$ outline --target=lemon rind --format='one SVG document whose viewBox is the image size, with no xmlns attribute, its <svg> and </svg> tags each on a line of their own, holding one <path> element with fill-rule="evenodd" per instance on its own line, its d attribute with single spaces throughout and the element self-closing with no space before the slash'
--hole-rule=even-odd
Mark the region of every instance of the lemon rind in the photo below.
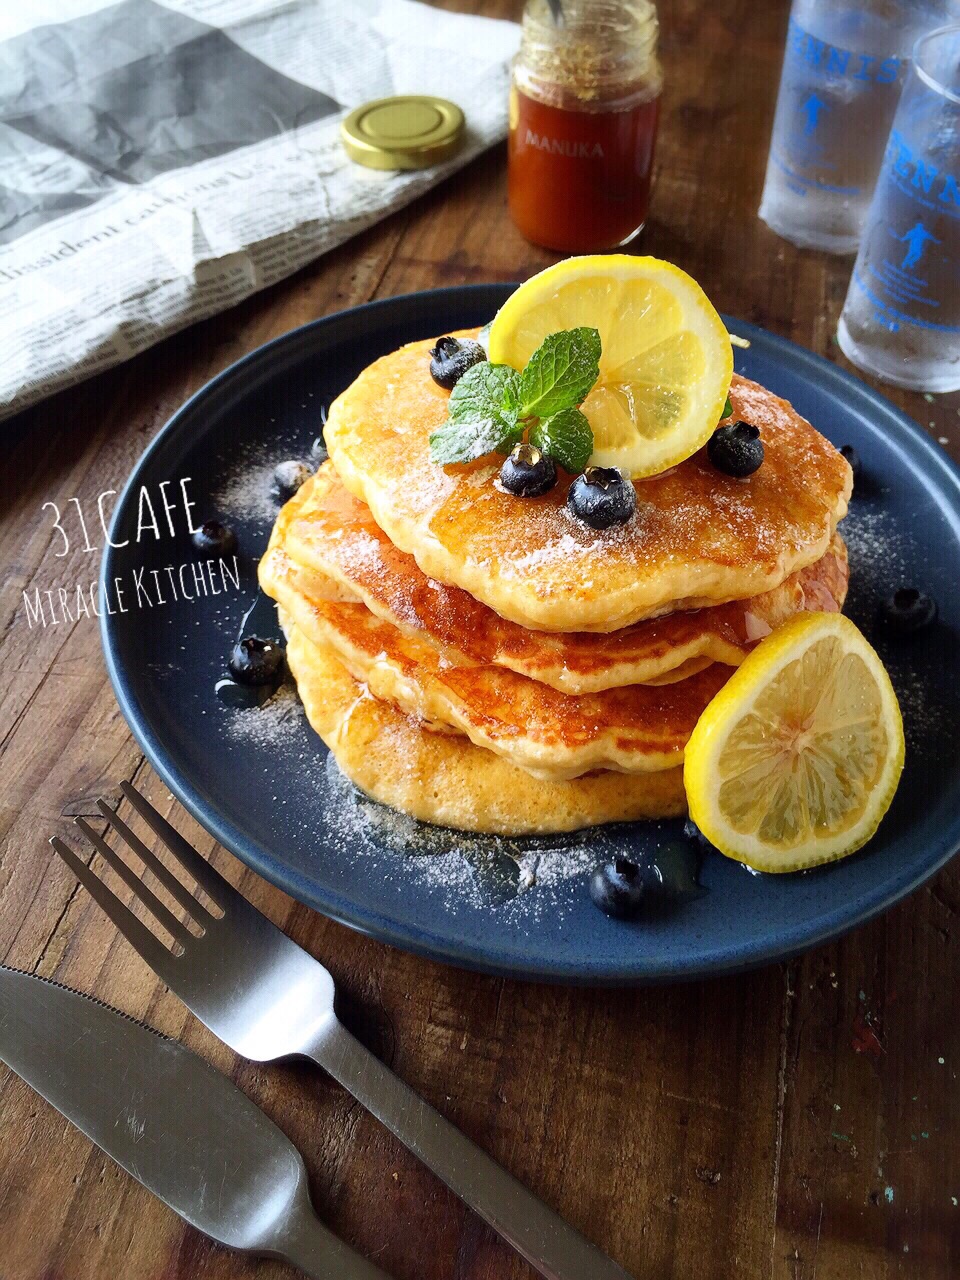
<svg viewBox="0 0 960 1280">
<path fill-rule="evenodd" d="M 690 738 L 685 752 L 684 777 L 690 815 L 707 840 L 726 856 L 755 870 L 777 874 L 807 869 L 846 857 L 864 846 L 874 836 L 893 799 L 903 767 L 905 749 L 900 709 L 890 678 L 877 654 L 851 620 L 840 614 L 811 613 L 787 621 L 753 651 L 707 707 Z M 742 720 L 759 694 L 795 659 L 814 643 L 831 635 L 838 637 L 847 652 L 856 652 L 871 672 L 880 694 L 883 718 L 894 740 L 894 749 L 888 754 L 883 770 L 852 836 L 849 830 L 819 840 L 805 852 L 791 851 L 785 859 L 770 845 L 753 837 L 731 832 L 716 805 L 719 756 L 733 726 Z"/>
<path fill-rule="evenodd" d="M 515 332 L 519 318 L 534 304 L 547 300 L 551 289 L 560 281 L 566 283 L 578 273 L 586 277 L 592 272 L 622 280 L 637 279 L 672 280 L 675 284 L 673 295 L 682 308 L 681 327 L 694 333 L 702 344 L 709 363 L 722 365 L 725 371 L 722 383 L 713 397 L 697 397 L 703 404 L 692 406 L 686 417 L 703 414 L 702 428 L 685 436 L 683 447 L 658 451 L 655 446 L 646 446 L 644 452 L 650 455 L 648 462 L 626 466 L 618 459 L 624 450 L 599 448 L 590 456 L 589 465 L 620 466 L 634 479 L 644 479 L 677 465 L 698 451 L 709 439 L 721 418 L 733 371 L 733 356 L 728 331 L 701 286 L 682 269 L 662 259 L 621 255 L 593 255 L 566 259 L 532 276 L 502 305 L 490 328 L 488 351 L 491 362 L 511 364 L 510 341 L 503 336 Z M 667 440 L 679 433 L 673 428 L 667 435 Z"/>
</svg>

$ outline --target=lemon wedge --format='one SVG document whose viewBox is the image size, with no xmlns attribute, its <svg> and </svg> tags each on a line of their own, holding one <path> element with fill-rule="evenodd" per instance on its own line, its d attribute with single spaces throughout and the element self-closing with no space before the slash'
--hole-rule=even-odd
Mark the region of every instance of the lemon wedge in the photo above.
<svg viewBox="0 0 960 1280">
<path fill-rule="evenodd" d="M 549 334 L 582 326 L 595 327 L 601 335 L 600 378 L 582 405 L 595 436 L 590 465 L 617 467 L 635 479 L 661 472 L 693 454 L 707 441 L 721 418 L 733 370 L 732 344 L 723 322 L 698 284 L 677 266 L 652 257 L 605 255 L 570 258 L 542 271 L 522 284 L 503 305 L 489 328 L 489 360 L 521 369 Z"/>
<path fill-rule="evenodd" d="M 762 872 L 794 872 L 844 857 L 870 840 L 892 800 L 904 763 L 904 736 L 897 698 L 881 660 L 854 623 L 840 614 L 810 613 L 792 619 L 761 642 L 704 710 L 685 751 L 684 776 L 690 815 L 707 839 L 726 855 Z"/>
</svg>

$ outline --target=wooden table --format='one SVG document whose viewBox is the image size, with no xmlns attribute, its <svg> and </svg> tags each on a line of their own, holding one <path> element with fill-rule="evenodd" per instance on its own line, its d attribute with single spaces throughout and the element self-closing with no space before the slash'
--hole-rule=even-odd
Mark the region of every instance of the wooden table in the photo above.
<svg viewBox="0 0 960 1280">
<path fill-rule="evenodd" d="M 399 1074 L 641 1280 L 918 1278 L 944 1280 L 960 1272 L 960 1010 L 954 985 L 960 938 L 960 862 L 881 919 L 792 963 L 736 978 L 674 988 L 599 992 L 500 981 L 427 963 L 356 935 L 284 897 L 219 849 L 214 862 L 278 923 L 331 968 L 344 995 L 344 1018 Z M 264 294 L 39 407 L 3 428 L 2 605 L 0 948 L 7 962 L 88 991 L 192 1045 L 224 1069 L 277 1120 L 305 1154 L 320 1212 L 333 1229 L 400 1280 L 505 1280 L 534 1274 L 336 1086 L 307 1068 L 260 1068 L 234 1060 L 153 977 L 49 851 L 47 837 L 72 832 L 72 814 L 96 815 L 93 798 L 134 777 L 164 809 L 171 802 L 135 746 L 106 679 L 95 622 L 27 630 L 20 590 L 96 578 L 97 558 L 75 545 L 63 560 L 42 504 L 118 488 L 140 453 L 181 401 L 229 363 L 275 335 L 346 306 L 435 285 L 524 278 L 552 259 L 521 240 L 505 213 L 505 151 L 499 146 L 429 196 Z M 851 262 L 790 247 L 756 219 L 786 26 L 787 0 L 661 0 L 666 96 L 656 193 L 642 250 L 672 259 L 700 280 L 716 305 L 843 363 L 833 337 Z M 125 1175 L 15 1076 L 0 1073 L 0 1275 L 3 1280 L 205 1280 L 290 1274 L 277 1264 L 246 1259 L 209 1244 Z M 883 388 L 960 460 L 960 396 L 927 398 Z M 520 3 L 491 0 L 480 11 L 516 17 Z M 183 829 L 208 853 L 212 841 L 184 816 Z"/>
</svg>

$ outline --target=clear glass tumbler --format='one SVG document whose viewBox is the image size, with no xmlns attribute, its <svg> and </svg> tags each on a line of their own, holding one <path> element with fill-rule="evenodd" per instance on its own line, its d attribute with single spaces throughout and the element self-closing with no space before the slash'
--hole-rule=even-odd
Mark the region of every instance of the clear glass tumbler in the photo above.
<svg viewBox="0 0 960 1280">
<path fill-rule="evenodd" d="M 759 215 L 776 233 L 798 245 L 842 253 L 855 252 L 915 40 L 926 31 L 960 17 L 959 0 L 794 0 L 791 15 L 765 183 Z"/>
<path fill-rule="evenodd" d="M 933 31 L 917 40 L 910 71 L 894 121 L 839 324 L 838 341 L 844 353 L 854 364 L 897 386 L 939 393 L 960 389 L 960 24 Z"/>
</svg>

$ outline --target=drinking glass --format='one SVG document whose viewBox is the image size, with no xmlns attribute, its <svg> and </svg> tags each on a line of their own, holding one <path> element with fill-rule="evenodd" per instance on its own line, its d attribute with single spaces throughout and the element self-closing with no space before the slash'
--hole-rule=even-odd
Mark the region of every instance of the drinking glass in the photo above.
<svg viewBox="0 0 960 1280">
<path fill-rule="evenodd" d="M 960 27 L 959 23 L 930 32 L 916 41 L 910 70 L 892 128 L 838 328 L 839 346 L 853 363 L 894 385 L 936 393 L 960 389 Z"/>
<path fill-rule="evenodd" d="M 793 0 L 765 183 L 759 215 L 776 233 L 798 245 L 840 253 L 855 252 L 915 40 L 925 32 L 960 18 L 958 0 Z"/>
</svg>

